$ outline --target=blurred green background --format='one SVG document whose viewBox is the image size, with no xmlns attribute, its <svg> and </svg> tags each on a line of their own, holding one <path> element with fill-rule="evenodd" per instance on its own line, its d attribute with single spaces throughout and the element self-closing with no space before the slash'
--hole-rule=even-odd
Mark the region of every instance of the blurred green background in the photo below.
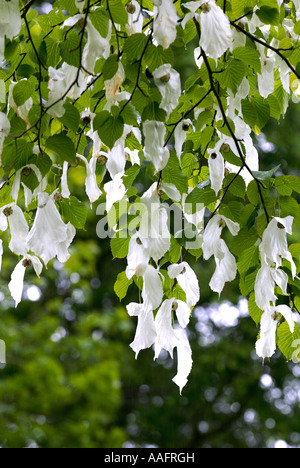
<svg viewBox="0 0 300 468">
<path fill-rule="evenodd" d="M 125 269 L 125 261 L 112 259 L 109 240 L 99 240 L 96 235 L 96 225 L 99 220 L 94 206 L 90 211 L 86 231 L 79 231 L 72 247 L 72 257 L 64 267 L 57 262 L 51 264 L 39 280 L 27 270 L 24 299 L 17 310 L 13 308 L 7 285 L 17 259 L 7 252 L 4 257 L 0 285 L 0 339 L 5 340 L 7 347 L 7 365 L 0 368 L 0 446 L 10 448 L 31 447 L 54 448 L 113 448 L 128 447 L 195 448 L 300 447 L 300 365 L 286 362 L 279 352 L 265 366 L 256 356 L 254 346 L 258 330 L 247 314 L 247 301 L 239 297 L 238 281 L 227 284 L 220 300 L 207 287 L 214 268 L 214 263 L 189 259 L 199 278 L 201 293 L 200 306 L 194 310 L 192 322 L 189 326 L 189 336 L 193 350 L 194 367 L 181 397 L 172 379 L 176 373 L 176 362 L 171 361 L 165 353 L 157 361 L 153 362 L 153 350 L 142 351 L 137 360 L 129 346 L 135 333 L 136 319 L 128 317 L 125 305 L 138 297 L 135 286 L 131 286 L 126 300 L 120 304 L 113 290 L 117 274 Z M 263 169 L 272 167 L 280 163 L 283 172 L 298 173 L 300 145 L 300 107 L 292 105 L 285 119 L 279 126 L 272 121 L 257 141 Z M 176 55 L 176 68 L 182 72 L 183 82 L 195 68 L 191 49 L 183 56 Z M 84 190 L 84 173 L 73 169 L 73 194 L 81 197 Z"/>
</svg>

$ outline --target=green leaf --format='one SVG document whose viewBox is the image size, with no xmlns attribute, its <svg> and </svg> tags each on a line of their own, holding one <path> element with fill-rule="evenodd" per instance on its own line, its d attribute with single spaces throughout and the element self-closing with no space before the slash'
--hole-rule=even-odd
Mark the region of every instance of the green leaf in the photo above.
<svg viewBox="0 0 300 468">
<path fill-rule="evenodd" d="M 61 210 L 63 215 L 69 223 L 70 222 L 76 229 L 84 229 L 87 217 L 87 207 L 75 197 L 73 195 L 68 199 L 63 199 L 60 203 Z"/>
<path fill-rule="evenodd" d="M 104 38 L 106 38 L 108 34 L 109 30 L 109 19 L 104 9 L 102 8 L 98 8 L 93 11 L 89 11 L 89 18 L 96 29 L 101 35 Z"/>
<path fill-rule="evenodd" d="M 62 58 L 66 63 L 75 67 L 78 67 L 81 61 L 80 52 L 80 36 L 75 31 L 71 31 L 63 42 L 60 43 L 60 53 Z"/>
<path fill-rule="evenodd" d="M 125 59 L 131 62 L 135 60 L 139 60 L 142 54 L 148 39 L 146 35 L 142 33 L 132 34 L 128 39 L 127 37 L 126 41 L 124 45 L 123 52 Z"/>
<path fill-rule="evenodd" d="M 246 194 L 247 194 L 248 199 L 252 205 L 257 206 L 260 202 L 261 201 L 258 189 L 257 184 L 255 180 L 252 180 L 248 185 Z"/>
<path fill-rule="evenodd" d="M 48 153 L 52 154 L 57 157 L 58 160 L 62 165 L 65 160 L 72 164 L 76 164 L 76 151 L 75 146 L 71 139 L 67 136 L 62 133 L 58 134 L 52 136 L 47 139 L 45 144 L 45 148 Z"/>
<path fill-rule="evenodd" d="M 280 164 L 268 171 L 252 171 L 253 176 L 257 179 L 262 180 L 268 180 L 280 169 L 281 165 L 282 164 Z"/>
<path fill-rule="evenodd" d="M 79 127 L 80 122 L 81 118 L 79 112 L 75 106 L 68 103 L 64 104 L 65 112 L 63 116 L 59 118 L 59 121 L 63 123 L 65 126 L 73 132 L 76 133 Z"/>
<path fill-rule="evenodd" d="M 167 165 L 163 171 L 163 181 L 165 182 L 174 184 L 181 194 L 187 193 L 188 189 L 188 180 L 186 175 L 182 173 L 179 164 L 176 154 L 172 152 Z"/>
<path fill-rule="evenodd" d="M 235 49 L 234 49 L 232 53 L 235 58 L 240 60 L 244 62 L 245 64 L 249 65 L 253 68 L 256 73 L 261 73 L 261 65 L 260 56 L 257 50 L 253 48 L 247 47 L 239 47 Z"/>
<path fill-rule="evenodd" d="M 35 90 L 35 85 L 34 81 L 32 81 L 28 79 L 29 80 L 24 80 L 20 81 L 14 86 L 13 91 L 13 98 L 17 106 L 21 106 L 31 97 Z"/>
<path fill-rule="evenodd" d="M 150 43 L 147 48 L 144 57 L 145 62 L 148 66 L 148 67 L 151 73 L 152 72 L 157 68 L 165 63 L 168 63 L 172 65 L 174 61 L 174 56 L 172 51 L 171 48 L 167 49 L 163 49 L 160 45 L 157 47 Z"/>
<path fill-rule="evenodd" d="M 245 297 L 253 291 L 256 278 L 258 270 L 256 270 L 250 274 L 248 274 L 244 277 L 241 277 L 240 279 L 240 283 L 239 283 L 241 294 Z"/>
<path fill-rule="evenodd" d="M 226 176 L 226 177 L 224 181 L 224 187 L 225 187 L 229 186 L 229 190 L 233 195 L 238 197 L 241 198 L 245 198 L 246 186 L 244 179 L 239 175 L 237 177 L 236 174 L 231 173 Z"/>
<path fill-rule="evenodd" d="M 279 13 L 278 8 L 274 8 L 267 6 L 262 6 L 260 9 L 255 12 L 256 14 L 263 23 L 271 25 L 277 25 L 279 21 Z"/>
<path fill-rule="evenodd" d="M 137 120 L 138 116 L 137 112 L 135 108 L 131 103 L 132 102 L 125 101 L 121 101 L 120 105 L 120 109 L 123 109 L 121 114 L 125 124 L 129 125 L 138 126 Z M 126 107 L 123 106 L 126 104 Z"/>
<path fill-rule="evenodd" d="M 121 300 L 126 297 L 129 286 L 132 284 L 133 280 L 128 280 L 127 276 L 125 271 L 122 272 L 117 275 L 117 279 L 114 285 L 114 290 L 119 299 Z"/>
<path fill-rule="evenodd" d="M 117 233 L 112 237 L 111 242 L 111 250 L 114 258 L 125 258 L 127 255 L 129 246 L 130 238 L 127 232 L 125 231 L 121 231 L 121 233 Z M 124 236 L 121 235 L 123 234 Z"/>
<path fill-rule="evenodd" d="M 6 93 L 5 82 L 2 80 L 0 80 L 0 103 L 5 103 L 6 101 Z"/>
<path fill-rule="evenodd" d="M 24 139 L 18 139 L 18 140 L 6 138 L 4 147 L 2 153 L 2 167 L 14 168 L 16 170 L 26 166 L 28 164 L 28 160 L 33 151 L 33 144 L 29 142 Z"/>
<path fill-rule="evenodd" d="M 300 193 L 300 178 L 296 176 L 290 175 L 281 175 L 283 176 L 278 176 L 275 180 L 275 186 L 277 190 L 281 195 L 285 196 L 289 196 L 291 195 L 293 191 Z"/>
<path fill-rule="evenodd" d="M 127 189 L 132 186 L 133 183 L 140 171 L 140 166 L 136 164 L 135 164 L 128 169 L 126 171 L 123 178 L 125 188 Z"/>
<path fill-rule="evenodd" d="M 119 24 L 127 24 L 128 22 L 128 14 L 121 0 L 107 0 L 107 5 L 108 3 L 113 22 Z"/>
<path fill-rule="evenodd" d="M 214 191 L 210 186 L 205 186 L 207 187 L 201 188 L 196 187 L 187 197 L 185 204 L 187 214 L 192 214 L 200 210 L 203 205 L 208 206 L 208 205 L 217 201 L 217 197 Z"/>
<path fill-rule="evenodd" d="M 251 127 L 254 127 L 258 118 L 256 108 L 249 100 L 244 99 L 243 101 L 242 99 L 242 111 L 245 122 Z"/>
<path fill-rule="evenodd" d="M 93 129 L 98 132 L 99 137 L 103 142 L 106 145 L 111 149 L 114 145 L 117 140 L 122 136 L 124 128 L 124 121 L 122 116 L 113 117 L 108 111 L 103 111 L 95 115 L 93 123 Z"/>
<path fill-rule="evenodd" d="M 37 167 L 40 171 L 42 175 L 42 177 L 45 177 L 49 172 L 52 166 L 52 162 L 49 156 L 45 153 L 39 153 L 38 155 L 34 154 L 31 155 L 28 161 L 28 164 L 33 164 L 37 166 Z"/>
<path fill-rule="evenodd" d="M 26 122 L 22 119 L 15 115 L 11 121 L 10 123 L 11 127 L 10 129 L 10 133 L 15 136 L 18 136 L 22 134 L 26 131 L 27 125 L 26 127 Z"/>
<path fill-rule="evenodd" d="M 119 64 L 118 60 L 118 56 L 115 54 L 113 55 L 111 55 L 105 62 L 102 71 L 104 81 L 109 80 L 114 77 L 114 76 L 117 72 Z"/>
<path fill-rule="evenodd" d="M 39 183 L 38 179 L 34 171 L 30 168 L 28 168 L 29 170 L 27 171 L 25 167 L 23 172 L 22 170 L 21 176 L 21 180 L 24 185 L 29 188 L 32 192 L 38 187 Z"/>
<path fill-rule="evenodd" d="M 296 259 L 300 260 L 300 243 L 294 243 L 289 246 L 289 250 L 294 258 L 298 258 Z"/>
<path fill-rule="evenodd" d="M 231 3 L 232 13 L 231 15 L 233 20 L 235 20 L 239 18 L 249 11 L 256 5 L 256 1 L 254 0 L 232 0 Z"/>
<path fill-rule="evenodd" d="M 239 272 L 241 275 L 245 275 L 249 269 L 257 265 L 259 261 L 259 252 L 258 247 L 254 245 L 244 250 L 239 257 L 238 263 L 237 264 Z"/>
<path fill-rule="evenodd" d="M 245 249 L 245 244 L 248 247 L 252 246 L 257 242 L 258 238 L 257 233 L 254 227 L 253 227 L 249 229 L 248 228 L 244 228 L 240 230 L 237 236 L 233 237 L 229 247 L 231 252 L 235 255 L 239 257 Z"/>
<path fill-rule="evenodd" d="M 248 305 L 249 313 L 251 317 L 256 324 L 258 326 L 260 322 L 263 311 L 257 306 L 255 299 L 255 294 L 256 293 L 252 292 L 249 297 Z"/>
<path fill-rule="evenodd" d="M 289 360 L 295 359 L 294 363 L 299 363 L 300 359 L 299 360 L 300 348 L 300 329 L 299 325 L 295 323 L 295 328 L 294 333 L 291 333 L 288 323 L 286 321 L 280 325 L 277 332 L 278 339 L 277 344 L 280 350 L 285 357 Z"/>
<path fill-rule="evenodd" d="M 270 118 L 270 106 L 268 102 L 268 101 L 263 98 L 257 93 L 252 96 L 252 102 L 255 107 L 257 115 L 257 120 L 256 124 L 257 126 L 260 130 L 266 125 Z"/>
<path fill-rule="evenodd" d="M 224 72 L 219 75 L 219 80 L 222 87 L 230 88 L 235 95 L 245 75 L 245 66 L 242 61 L 237 59 L 232 59 L 234 60 L 230 61 Z"/>
<path fill-rule="evenodd" d="M 162 109 L 159 107 L 159 103 L 154 101 L 151 101 L 144 109 L 142 115 L 142 119 L 143 121 L 150 120 L 162 121 L 164 122 L 166 118 L 166 111 Z"/>
</svg>

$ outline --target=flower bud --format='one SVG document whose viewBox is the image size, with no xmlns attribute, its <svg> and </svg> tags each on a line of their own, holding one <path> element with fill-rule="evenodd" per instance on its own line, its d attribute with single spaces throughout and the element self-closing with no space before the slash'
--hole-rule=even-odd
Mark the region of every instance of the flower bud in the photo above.
<svg viewBox="0 0 300 468">
<path fill-rule="evenodd" d="M 22 171 L 22 175 L 27 176 L 28 176 L 32 173 L 32 169 L 29 167 L 25 167 Z"/>
<path fill-rule="evenodd" d="M 222 151 L 226 153 L 229 153 L 230 151 L 230 146 L 226 143 L 224 143 L 221 148 Z"/>
<path fill-rule="evenodd" d="M 189 124 L 184 123 L 182 126 L 182 130 L 187 131 L 189 130 Z"/>
<path fill-rule="evenodd" d="M 136 238 L 136 242 L 138 245 L 142 245 L 142 242 L 140 238 L 138 237 Z"/>
<path fill-rule="evenodd" d="M 7 207 L 3 210 L 3 214 L 7 217 L 11 216 L 13 214 L 13 210 L 12 207 Z"/>
<path fill-rule="evenodd" d="M 22 263 L 22 265 L 26 268 L 28 268 L 32 266 L 32 261 L 29 259 L 27 259 L 25 258 Z"/>
<path fill-rule="evenodd" d="M 126 7 L 127 12 L 130 14 L 134 14 L 136 10 L 136 8 L 134 4 L 130 3 L 128 3 Z"/>
<path fill-rule="evenodd" d="M 281 229 L 285 229 L 285 227 L 282 223 L 278 222 L 277 225 L 278 228 Z"/>
<path fill-rule="evenodd" d="M 161 78 L 160 76 L 160 81 L 163 83 L 168 83 L 170 79 L 170 77 L 171 77 L 169 73 L 165 75 L 164 74 Z"/>
<path fill-rule="evenodd" d="M 280 315 L 279 313 L 275 311 L 272 315 L 272 318 L 274 321 L 278 321 L 280 319 Z"/>
<path fill-rule="evenodd" d="M 211 10 L 211 8 L 209 4 L 210 3 L 204 3 L 201 7 L 202 12 L 207 13 Z"/>
<path fill-rule="evenodd" d="M 84 27 L 85 22 L 84 18 L 80 18 L 78 22 L 79 27 L 82 28 Z"/>
<path fill-rule="evenodd" d="M 55 193 L 54 197 L 54 201 L 58 203 L 59 203 L 61 202 L 63 198 L 61 194 L 59 193 Z"/>
<path fill-rule="evenodd" d="M 175 311 L 178 309 L 178 303 L 177 302 L 173 302 L 172 305 L 172 310 Z"/>
<path fill-rule="evenodd" d="M 212 153 L 211 155 L 211 159 L 215 160 L 217 157 L 217 153 Z"/>
<path fill-rule="evenodd" d="M 164 192 L 162 189 L 158 189 L 158 195 L 161 196 L 165 193 Z"/>
<path fill-rule="evenodd" d="M 92 119 L 88 116 L 85 116 L 82 120 L 85 125 L 86 125 L 90 124 L 91 120 Z"/>
<path fill-rule="evenodd" d="M 102 166 L 106 165 L 107 159 L 106 157 L 102 155 L 101 157 L 100 155 L 97 159 L 97 163 L 101 166 Z"/>
</svg>

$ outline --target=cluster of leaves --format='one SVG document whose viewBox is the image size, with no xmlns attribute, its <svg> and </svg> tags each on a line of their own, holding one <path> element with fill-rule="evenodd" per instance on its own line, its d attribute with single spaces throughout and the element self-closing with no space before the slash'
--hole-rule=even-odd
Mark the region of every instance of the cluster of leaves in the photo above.
<svg viewBox="0 0 300 468">
<path fill-rule="evenodd" d="M 125 144 L 130 151 L 137 151 L 141 164 L 127 164 L 123 179 L 125 190 L 122 208 L 128 214 L 132 204 L 141 200 L 136 182 L 142 180 L 173 185 L 192 207 L 192 214 L 196 212 L 198 204 L 202 204 L 210 211 L 209 220 L 217 213 L 240 224 L 240 231 L 229 245 L 231 252 L 236 256 L 242 296 L 249 296 L 249 312 L 255 323 L 259 323 L 262 313 L 255 303 L 254 286 L 260 263 L 258 244 L 272 217 L 293 216 L 296 229 L 300 229 L 300 209 L 297 199 L 300 189 L 299 179 L 293 175 L 282 175 L 278 166 L 264 172 L 251 170 L 246 161 L 246 144 L 238 139 L 234 119 L 230 115 L 231 97 L 239 99 L 239 89 L 245 79 L 250 87 L 247 96 L 240 99 L 240 114 L 253 133 L 259 134 L 271 118 L 278 120 L 284 117 L 289 99 L 295 92 L 294 84 L 299 78 L 299 46 L 293 35 L 298 35 L 300 28 L 295 4 L 270 0 L 248 1 L 226 0 L 216 2 L 230 20 L 231 29 L 245 38 L 245 45 L 232 48 L 216 61 L 199 48 L 202 61 L 183 85 L 177 106 L 169 114 L 161 107 L 162 97 L 153 77 L 155 70 L 165 64 L 175 66 L 176 56 L 199 44 L 200 26 L 193 16 L 182 28 L 181 24 L 189 11 L 184 1 L 175 1 L 178 22 L 175 39 L 170 47 L 159 45 L 153 35 L 153 1 L 143 0 L 140 5 L 143 18 L 142 31 L 129 35 L 126 28 L 130 14 L 127 0 L 85 0 L 81 6 L 82 18 L 69 27 L 63 23 L 78 14 L 78 3 L 73 0 L 56 0 L 49 14 L 38 15 L 31 0 L 21 8 L 22 27 L 18 36 L 5 42 L 5 60 L 0 69 L 0 110 L 8 115 L 11 128 L 3 144 L 1 170 L 0 208 L 12 202 L 11 183 L 17 171 L 22 170 L 21 182 L 34 193 L 40 182 L 34 172 L 23 170 L 34 164 L 48 183 L 47 192 L 52 193 L 60 187 L 63 164 L 67 161 L 71 171 L 81 174 L 77 154 L 92 158 L 93 144 L 90 131 L 96 132 L 108 154 L 122 136 L 127 126 L 142 129 L 146 121 L 164 122 L 166 129 L 165 146 L 171 153 L 167 165 L 159 172 L 145 159 L 143 143 L 131 132 L 126 135 Z M 99 57 L 92 72 L 86 70 L 83 63 L 83 50 L 87 43 L 87 19 L 103 38 L 107 37 L 111 24 L 110 53 L 107 58 Z M 237 167 L 236 171 L 226 173 L 219 193 L 212 189 L 208 166 L 209 152 L 220 139 L 220 135 L 231 139 L 233 147 L 223 146 L 221 152 L 226 164 Z M 78 229 L 84 229 L 88 210 L 84 193 L 84 179 L 79 179 L 83 196 L 58 199 L 57 206 L 63 219 Z M 265 98 L 259 93 L 258 76 L 263 74 L 263 55 L 269 52 L 287 67 L 291 91 L 284 86 L 279 66 L 273 70 L 274 90 Z M 77 68 L 78 72 L 61 97 L 49 105 L 49 68 L 60 69 L 63 63 Z M 172 232 L 170 249 L 159 262 L 159 266 L 179 262 L 189 254 L 199 259 L 203 249 L 186 249 L 186 238 L 176 239 L 176 232 Z M 117 75 L 120 62 L 126 75 L 121 87 L 129 96 L 107 108 L 107 96 L 105 84 Z M 287 297 L 277 286 L 276 293 L 296 311 L 300 311 L 300 288 L 298 280 L 293 279 L 289 262 L 282 265 L 289 277 L 289 288 Z M 287 358 L 292 358 L 294 340 L 300 337 L 300 326 L 292 334 L 284 321 L 278 328 L 278 345 Z M 173 143 L 175 132 L 185 119 L 192 120 L 179 162 Z M 134 281 L 141 291 L 144 286 L 141 278 L 128 279 L 125 273 L 120 273 L 115 285 L 115 291 L 120 299 L 125 298 L 129 285 Z M 184 290 L 161 269 L 165 279 L 163 287 L 166 298 L 186 299 Z M 110 242 L 114 258 L 126 258 L 130 241 L 116 234 Z M 69 94 L 79 83 L 80 72 L 90 77 L 79 96 L 72 99 Z M 250 33 L 249 24 L 255 15 L 268 30 L 267 39 L 260 26 Z M 300 243 L 293 243 L 288 247 L 300 270 Z M 25 210 L 29 225 L 33 223 L 37 204 L 35 199 Z M 109 180 L 102 162 L 96 169 L 98 183 Z M 63 103 L 65 111 L 61 117 L 53 117 L 50 111 L 59 102 Z M 111 227 L 122 226 L 122 211 L 118 205 L 117 218 L 110 222 Z M 31 98 L 32 104 L 25 119 L 19 111 Z M 8 104 L 9 89 L 14 82 L 12 96 L 15 106 Z M 247 183 L 241 171 L 251 172 L 251 181 Z M 93 122 L 83 114 L 87 109 L 94 115 Z M 289 34 L 285 19 L 291 21 L 293 34 Z M 162 201 L 169 201 L 168 195 L 162 195 Z"/>
</svg>

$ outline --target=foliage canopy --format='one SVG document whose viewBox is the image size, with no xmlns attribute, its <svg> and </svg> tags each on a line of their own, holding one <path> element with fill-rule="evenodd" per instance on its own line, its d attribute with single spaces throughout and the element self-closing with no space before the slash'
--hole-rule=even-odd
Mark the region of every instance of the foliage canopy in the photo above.
<svg viewBox="0 0 300 468">
<path fill-rule="evenodd" d="M 191 257 L 202 262 L 214 257 L 216 269 L 209 283 L 211 290 L 221 294 L 225 285 L 238 275 L 241 295 L 249 298 L 249 315 L 261 329 L 256 345 L 256 353 L 263 359 L 273 356 L 277 345 L 287 359 L 297 359 L 300 330 L 297 318 L 300 308 L 299 264 L 300 182 L 296 175 L 283 173 L 279 165 L 261 170 L 258 152 L 253 140 L 272 119 L 283 120 L 290 101 L 300 98 L 299 62 L 300 3 L 277 0 L 244 1 L 236 0 L 210 1 L 132 0 L 56 0 L 48 14 L 38 14 L 33 1 L 0 0 L 0 148 L 1 158 L 0 231 L 10 230 L 9 249 L 20 258 L 11 276 L 9 288 L 16 305 L 21 301 L 25 271 L 32 266 L 39 278 L 45 265 L 55 258 L 64 264 L 70 257 L 69 248 L 78 229 L 85 229 L 89 204 L 104 200 L 97 213 L 107 216 L 97 225 L 97 236 L 111 235 L 111 250 L 114 258 L 127 258 L 127 269 L 116 277 L 114 290 L 122 301 L 132 283 L 140 290 L 140 300 L 127 305 L 129 315 L 138 317 L 136 336 L 131 346 L 136 353 L 155 344 L 155 358 L 163 348 L 171 355 L 177 348 L 178 372 L 173 379 L 182 391 L 192 366 L 192 357 L 186 331 L 193 308 L 201 300 L 198 280 L 189 263 Z M 176 69 L 176 56 L 194 49 L 195 71 L 184 81 Z M 68 185 L 71 172 L 78 183 L 76 189 Z"/>
</svg>

